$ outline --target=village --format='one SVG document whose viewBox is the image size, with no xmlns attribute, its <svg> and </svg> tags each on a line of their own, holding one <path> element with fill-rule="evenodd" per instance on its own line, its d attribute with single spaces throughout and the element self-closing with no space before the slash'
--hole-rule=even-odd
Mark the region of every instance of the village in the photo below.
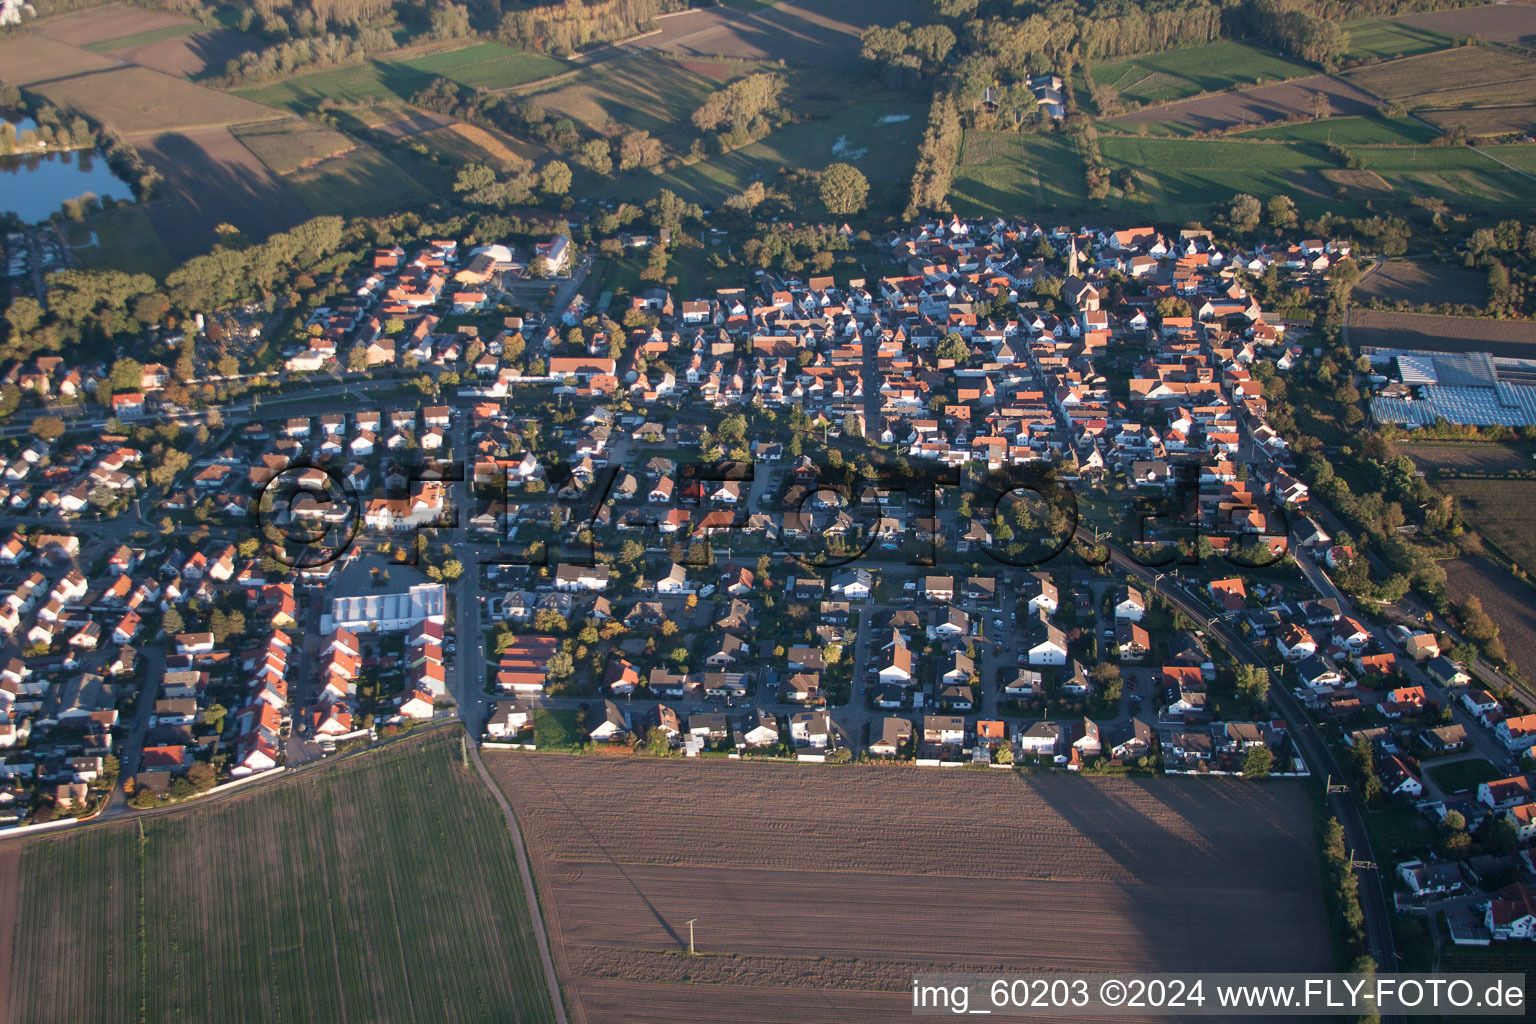
<svg viewBox="0 0 1536 1024">
<path fill-rule="evenodd" d="M 1365 758 L 1385 797 L 1469 832 L 1504 822 L 1515 842 L 1497 864 L 1419 860 L 1401 875 L 1404 912 L 1447 904 L 1457 942 L 1533 937 L 1536 806 L 1528 773 L 1536 716 L 1473 674 L 1433 632 L 1352 602 L 1332 582 L 1356 557 L 1346 530 L 1313 506 L 1282 433 L 1269 424 L 1265 382 L 1307 365 L 1311 322 L 1269 315 L 1237 276 L 1277 273 L 1301 288 L 1350 255 L 1346 244 L 1311 239 L 1234 251 L 1202 231 L 1097 230 L 951 219 L 913 226 L 879 240 L 898 272 L 873 279 L 770 275 L 700 297 L 659 287 L 589 301 L 578 288 L 589 259 L 563 234 L 520 254 L 510 245 L 381 247 L 342 300 L 308 312 L 306 344 L 282 355 L 300 398 L 223 417 L 168 472 L 153 430 L 168 369 L 146 365 L 139 392 L 115 392 L 107 431 L 24 440 L 1 468 L 0 628 L 10 640 L 0 681 L 3 823 L 19 826 L 188 798 L 456 716 L 489 744 L 661 756 L 910 761 L 922 766 L 1251 776 L 1314 773 L 1313 743 Z M 43 356 L 10 371 L 17 386 L 56 394 L 95 389 L 91 373 Z M 305 375 L 324 388 L 340 366 L 399 384 L 381 395 L 302 401 Z M 1499 770 L 1469 795 L 1439 786 L 1429 769 L 1477 757 Z M 532 279 L 556 284 L 553 312 L 505 316 L 494 307 Z"/>
</svg>

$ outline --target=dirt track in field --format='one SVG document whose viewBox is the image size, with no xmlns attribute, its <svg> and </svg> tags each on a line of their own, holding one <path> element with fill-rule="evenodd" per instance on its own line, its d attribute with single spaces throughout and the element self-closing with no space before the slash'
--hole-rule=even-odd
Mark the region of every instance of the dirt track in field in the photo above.
<svg viewBox="0 0 1536 1024">
<path fill-rule="evenodd" d="M 1169 778 L 1144 780 L 882 768 L 596 758 L 486 752 L 486 764 L 518 810 L 573 1022 L 888 1021 L 909 1010 L 911 975 L 926 970 L 1121 969 L 1296 970 L 1326 968 L 1328 955 L 1308 806 L 1299 786 Z M 695 918 L 700 957 L 686 957 L 689 918 Z"/>
</svg>

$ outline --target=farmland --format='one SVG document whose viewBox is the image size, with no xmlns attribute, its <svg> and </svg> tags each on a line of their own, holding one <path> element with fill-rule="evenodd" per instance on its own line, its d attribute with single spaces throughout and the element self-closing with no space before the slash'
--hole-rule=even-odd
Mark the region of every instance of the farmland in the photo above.
<svg viewBox="0 0 1536 1024">
<path fill-rule="evenodd" d="M 1345 78 L 1366 92 L 1403 103 L 1409 109 L 1421 109 L 1536 102 L 1536 62 L 1505 51 L 1483 46 L 1469 46 L 1360 68 L 1346 73 Z"/>
<path fill-rule="evenodd" d="M 1427 29 L 1452 36 L 1463 37 L 1473 35 L 1492 42 L 1516 43 L 1536 41 L 1536 6 L 1526 2 L 1498 4 L 1402 16 L 1394 20 L 1408 26 Z"/>
<path fill-rule="evenodd" d="M 122 1019 L 126 1007 L 136 1019 L 167 1020 L 190 1015 L 202 1020 L 545 1021 L 553 1020 L 511 841 L 491 793 L 458 762 L 457 731 L 447 730 L 181 810 L 30 841 L 22 849 L 24 878 L 17 933 L 27 935 L 27 954 L 12 971 L 15 1019 L 41 1022 Z"/>
<path fill-rule="evenodd" d="M 691 132 L 690 115 L 723 83 L 759 69 L 745 64 L 693 62 L 687 64 L 663 57 L 640 56 L 619 61 L 604 62 L 564 81 L 551 90 L 532 94 L 539 104 L 553 116 L 565 116 L 589 128 L 601 129 L 613 123 L 645 130 L 657 136 L 665 136 L 677 125 Z"/>
<path fill-rule="evenodd" d="M 231 223 L 250 238 L 264 238 L 273 231 L 284 230 L 305 219 L 310 214 L 281 180 L 225 128 L 216 128 L 199 131 L 166 133 L 134 139 L 135 146 L 167 179 L 163 195 L 145 206 L 145 212 L 174 257 L 182 259 L 208 250 L 215 238 L 214 228 L 221 223 Z"/>
<path fill-rule="evenodd" d="M 1146 211 L 1173 219 L 1196 218 L 1207 215 L 1213 204 L 1241 192 L 1265 197 L 1277 194 L 1290 194 L 1303 210 L 1335 205 L 1331 189 L 1317 172 L 1335 164 L 1323 146 L 1315 144 L 1285 145 L 1250 141 L 1147 139 L 1105 136 L 1101 140 L 1101 152 L 1110 167 L 1125 166 L 1141 172 L 1146 179 L 1134 201 L 1154 209 Z"/>
<path fill-rule="evenodd" d="M 1404 313 L 1375 310 L 1354 310 L 1350 315 L 1347 331 L 1348 342 L 1353 347 L 1369 346 L 1447 352 L 1487 351 L 1493 354 L 1518 358 L 1529 358 L 1536 353 L 1536 325 L 1526 322 Z"/>
<path fill-rule="evenodd" d="M 1409 260 L 1384 260 L 1375 265 L 1358 284 L 1354 293 L 1357 298 L 1412 302 L 1445 302 L 1481 306 L 1486 302 L 1486 273 L 1460 266 Z"/>
<path fill-rule="evenodd" d="M 1082 189 L 1083 167 L 1081 158 L 1070 142 L 1055 135 L 1022 136 L 1014 133 L 971 131 L 966 132 L 950 195 L 956 210 L 967 216 L 1017 214 L 1043 207 L 1075 205 Z"/>
<path fill-rule="evenodd" d="M 1267 50 L 1247 43 L 1229 41 L 1095 66 L 1090 70 L 1095 84 L 1112 87 L 1126 101 L 1141 104 L 1171 102 L 1204 93 L 1217 92 L 1235 86 L 1249 86 L 1310 76 L 1312 69 Z"/>
<path fill-rule="evenodd" d="M 129 136 L 166 131 L 216 127 L 281 118 L 281 113 L 224 92 L 203 88 L 181 79 L 140 67 L 130 66 L 48 82 L 37 86 L 36 90 L 56 105 L 77 109 Z"/>
<path fill-rule="evenodd" d="M 1349 35 L 1350 48 L 1345 57 L 1345 61 L 1385 60 L 1425 53 L 1447 48 L 1455 44 L 1456 39 L 1444 33 L 1423 25 L 1413 24 L 1407 19 L 1372 19 L 1348 23 L 1344 26 Z"/>
<path fill-rule="evenodd" d="M 338 214 L 350 216 L 389 212 L 430 194 L 424 186 L 379 152 L 370 148 L 360 147 L 349 151 L 341 156 L 286 176 L 284 181 L 314 214 Z"/>
<path fill-rule="evenodd" d="M 1447 442 L 1415 441 L 1411 443 L 1397 443 L 1396 450 L 1411 457 L 1418 468 L 1427 473 L 1441 472 L 1497 474 L 1536 468 L 1530 453 L 1501 443 L 1483 442 Z"/>
<path fill-rule="evenodd" d="M 271 170 L 278 174 L 286 174 L 355 148 L 356 143 L 342 134 L 299 120 L 289 120 L 280 122 L 258 124 L 235 129 L 233 134 Z"/>
<path fill-rule="evenodd" d="M 27 86 L 67 76 L 115 68 L 116 64 L 108 58 L 42 36 L 17 34 L 0 38 L 0 81 L 17 86 Z"/>
<path fill-rule="evenodd" d="M 1536 570 L 1536 534 L 1531 529 L 1530 509 L 1536 505 L 1536 480 L 1520 479 L 1441 479 L 1436 485 L 1442 490 L 1455 495 L 1462 509 L 1466 522 L 1506 557 L 1529 571 Z"/>
<path fill-rule="evenodd" d="M 491 752 L 487 764 L 521 816 L 573 1022 L 645 1020 L 731 1022 L 886 1021 L 905 1011 L 912 973 L 923 970 L 1015 970 L 1044 964 L 1067 970 L 1166 968 L 1195 962 L 1208 969 L 1296 970 L 1328 966 L 1329 956 L 1308 807 L 1302 788 L 1290 785 L 1210 785 L 1206 780 L 1160 779 L 1155 787 L 1125 779 L 628 759 Z M 696 918 L 700 958 L 686 958 L 689 918 Z"/>
<path fill-rule="evenodd" d="M 1420 145 L 1431 141 L 1437 136 L 1434 131 L 1411 119 L 1389 119 L 1373 112 L 1365 116 L 1338 117 L 1273 126 L 1242 132 L 1234 137 L 1242 139 L 1277 139 L 1290 141 L 1330 143 L 1340 145 Z"/>
<path fill-rule="evenodd" d="M 1536 671 L 1536 590 L 1488 558 L 1479 556 L 1459 558 L 1439 563 L 1447 572 L 1449 593 L 1457 600 L 1473 593 L 1483 599 L 1485 611 L 1499 628 L 1499 637 L 1508 655 L 1525 674 Z M 1490 600 L 1488 595 L 1499 595 L 1497 600 Z"/>
<path fill-rule="evenodd" d="M 236 91 L 237 95 L 254 102 L 303 114 L 317 111 L 327 99 L 346 108 L 396 100 L 404 101 L 431 84 L 435 77 L 444 77 L 466 88 L 503 89 L 560 73 L 568 68 L 564 61 L 538 54 L 523 53 L 495 43 L 485 43 L 393 61 L 378 60 L 295 76 L 268 85 Z"/>
<path fill-rule="evenodd" d="M 671 53 L 683 57 L 722 57 L 751 61 L 766 60 L 843 70 L 858 58 L 862 28 L 873 24 L 892 25 L 903 20 L 919 23 L 923 18 L 922 6 L 913 0 L 794 0 L 772 5 L 723 5 L 658 21 L 659 32 L 621 45 L 624 50 Z"/>
<path fill-rule="evenodd" d="M 193 23 L 180 16 L 124 4 L 113 3 L 68 13 L 39 22 L 38 34 L 72 46 L 89 47 L 122 39 L 185 28 Z"/>
<path fill-rule="evenodd" d="M 1420 116 L 1443 130 L 1450 131 L 1459 125 L 1473 136 L 1499 136 L 1515 133 L 1529 133 L 1536 128 L 1536 104 L 1520 104 L 1511 106 L 1488 106 L 1420 111 Z"/>
<path fill-rule="evenodd" d="M 1315 75 L 1278 84 L 1203 96 L 1181 102 L 1146 108 L 1106 122 L 1121 130 L 1137 130 L 1144 122 L 1152 135 L 1188 135 L 1197 132 L 1226 131 L 1311 115 L 1313 98 L 1320 93 L 1328 98 L 1329 108 L 1334 116 L 1355 118 L 1375 112 L 1378 104 L 1363 92 L 1334 78 Z"/>
</svg>

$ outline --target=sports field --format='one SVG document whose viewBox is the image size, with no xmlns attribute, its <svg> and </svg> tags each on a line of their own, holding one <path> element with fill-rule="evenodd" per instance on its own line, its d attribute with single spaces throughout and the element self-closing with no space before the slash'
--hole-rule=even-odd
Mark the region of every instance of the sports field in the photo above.
<svg viewBox="0 0 1536 1024">
<path fill-rule="evenodd" d="M 1204 93 L 1221 91 L 1234 86 L 1248 86 L 1309 76 L 1315 73 L 1313 69 L 1255 45 L 1231 41 L 1094 66 L 1091 70 L 1094 83 L 1115 88 L 1124 100 L 1139 103 L 1164 103 Z"/>
<path fill-rule="evenodd" d="M 502 814 L 480 778 L 459 763 L 458 731 L 449 729 L 169 812 L 26 841 L 22 854 L 17 953 L 12 966 L 12 1021 L 77 1023 L 85 1021 L 422 1021 L 545 1022 L 554 1020 L 512 843 Z"/>
<path fill-rule="evenodd" d="M 572 1022 L 665 1021 L 675 1024 L 804 1024 L 808 1021 L 891 1022 L 910 1013 L 912 975 L 927 970 L 1117 969 L 1326 970 L 1331 962 L 1309 805 L 1300 784 L 1163 778 L 1150 780 L 796 765 L 486 752 L 486 763 L 520 816 Z M 687 957 L 690 918 L 699 956 Z"/>
</svg>

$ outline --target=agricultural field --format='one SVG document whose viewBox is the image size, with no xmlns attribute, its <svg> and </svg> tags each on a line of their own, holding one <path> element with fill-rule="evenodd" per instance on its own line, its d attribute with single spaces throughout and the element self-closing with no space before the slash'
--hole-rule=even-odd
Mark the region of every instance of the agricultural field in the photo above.
<svg viewBox="0 0 1536 1024">
<path fill-rule="evenodd" d="M 285 176 L 284 181 L 313 214 L 365 215 L 396 211 L 402 206 L 430 196 L 430 190 L 378 151 L 367 147 L 357 147 L 337 158 Z"/>
<path fill-rule="evenodd" d="M 1481 147 L 1484 152 L 1505 163 L 1528 172 L 1536 173 L 1536 145 L 1523 144 L 1493 146 Z"/>
<path fill-rule="evenodd" d="M 890 26 L 904 20 L 920 24 L 924 19 L 924 6 L 915 0 L 793 0 L 775 4 L 726 4 L 658 21 L 659 32 L 620 45 L 621 51 L 669 53 L 681 57 L 720 57 L 751 61 L 776 61 L 842 70 L 857 60 L 861 48 L 860 35 L 866 26 L 877 24 Z"/>
<path fill-rule="evenodd" d="M 1312 76 L 1312 69 L 1266 49 L 1246 43 L 1229 41 L 1094 66 L 1090 70 L 1095 84 L 1113 87 L 1125 101 L 1141 104 L 1170 102 L 1205 93 L 1218 92 L 1234 86 L 1250 86 Z"/>
<path fill-rule="evenodd" d="M 909 1010 L 911 975 L 922 970 L 1166 969 L 1195 962 L 1210 970 L 1324 970 L 1331 964 L 1309 805 L 1301 786 L 1167 778 L 1155 780 L 766 764 L 486 752 L 488 766 L 521 818 L 573 1023 L 625 1020 L 773 1024 L 813 1020 L 888 1021 Z M 686 957 L 690 917 L 701 957 Z"/>
<path fill-rule="evenodd" d="M 90 216 L 81 221 L 63 221 L 61 227 L 72 254 L 86 268 L 114 269 L 134 273 L 148 273 L 160 278 L 174 268 L 175 261 L 151 224 L 143 208 L 136 204 L 123 204 Z"/>
<path fill-rule="evenodd" d="M 1498 356 L 1529 358 L 1536 354 L 1536 325 L 1525 322 L 1356 309 L 1350 313 L 1346 337 L 1351 347 L 1369 346 L 1447 352 L 1486 351 Z"/>
<path fill-rule="evenodd" d="M 182 22 L 155 29 L 136 32 L 127 36 L 107 39 L 102 41 L 89 44 L 85 48 L 98 53 L 109 53 L 119 50 L 135 48 L 161 41 L 186 35 L 196 30 L 198 26 L 190 22 Z"/>
<path fill-rule="evenodd" d="M 282 118 L 282 113 L 230 94 L 194 85 L 186 80 L 136 66 L 123 67 L 37 85 L 35 90 L 57 105 L 77 109 L 129 136 L 159 132 L 218 127 Z"/>
<path fill-rule="evenodd" d="M 288 229 L 311 215 L 284 183 L 226 128 L 164 133 L 133 140 L 140 153 L 167 179 L 162 195 L 143 208 L 172 256 L 179 260 L 208 251 L 215 239 L 215 228 L 222 223 L 231 223 L 249 238 L 261 239 L 275 231 Z"/>
<path fill-rule="evenodd" d="M 519 52 L 495 43 L 484 43 L 395 61 L 377 60 L 296 76 L 262 86 L 234 91 L 236 95 L 260 104 L 287 109 L 300 114 L 316 112 L 327 99 L 346 108 L 396 101 L 404 101 L 430 85 L 435 76 L 446 78 L 468 88 L 504 89 L 567 71 L 567 63 L 544 55 Z"/>
<path fill-rule="evenodd" d="M 850 103 L 824 118 L 818 117 L 788 125 L 749 145 L 662 174 L 641 174 L 588 190 L 594 195 L 644 199 L 665 187 L 687 200 L 711 205 L 742 190 L 753 180 L 772 181 L 781 166 L 817 171 L 834 162 L 847 162 L 860 169 L 871 183 L 870 208 L 900 206 L 913 170 L 916 152 L 925 123 L 926 109 L 922 104 L 908 101 Z"/>
<path fill-rule="evenodd" d="M 17 86 L 31 86 L 62 77 L 115 68 L 117 63 L 106 57 L 35 34 L 13 33 L 0 38 L 0 81 Z"/>
<path fill-rule="evenodd" d="M 1435 263 L 1413 260 L 1396 259 L 1380 261 L 1366 273 L 1354 290 L 1356 299 L 1433 303 L 1447 302 L 1481 307 L 1487 300 L 1487 278 L 1485 273 L 1457 265 Z"/>
<path fill-rule="evenodd" d="M 1321 93 L 1327 97 L 1331 116 L 1337 118 L 1356 118 L 1374 113 L 1380 104 L 1359 90 L 1330 76 L 1315 75 L 1274 85 L 1204 96 L 1180 102 L 1146 108 L 1104 123 L 1124 131 L 1139 131 L 1142 124 L 1146 124 L 1148 133 L 1159 136 L 1182 136 L 1202 132 L 1223 132 L 1250 126 L 1261 126 L 1298 117 L 1311 117 L 1313 97 Z M 1298 125 L 1283 125 L 1272 129 L 1281 133 Z"/>
<path fill-rule="evenodd" d="M 72 46 L 89 47 L 106 42 L 196 25 L 184 17 L 122 3 L 111 3 L 105 5 L 66 13 L 40 20 L 35 27 L 39 34 Z"/>
<path fill-rule="evenodd" d="M 462 122 L 452 122 L 444 126 L 416 134 L 410 137 L 458 164 L 469 163 L 482 163 L 502 171 L 530 169 L 539 155 L 547 150 L 474 125 Z"/>
<path fill-rule="evenodd" d="M 1457 600 L 1473 593 L 1482 598 L 1485 611 L 1499 628 L 1499 638 L 1511 660 L 1527 675 L 1536 670 L 1536 590 L 1490 559 L 1477 556 L 1460 558 L 1438 563 L 1447 571 L 1449 594 Z M 1528 505 L 1536 494 L 1524 498 Z M 1499 600 L 1490 600 L 1488 595 L 1499 595 Z M 1536 483 L 1528 483 L 1533 489 Z"/>
<path fill-rule="evenodd" d="M 1456 44 L 1456 38 L 1426 26 L 1413 24 L 1406 19 L 1387 19 L 1383 18 L 1347 23 L 1343 26 L 1349 35 L 1350 47 L 1344 58 L 1345 62 L 1373 60 L 1387 60 L 1430 52 L 1451 47 Z"/>
<path fill-rule="evenodd" d="M 1023 135 L 1007 132 L 972 131 L 966 131 L 949 198 L 956 211 L 965 216 L 1024 215 L 1035 209 L 1076 205 L 1081 202 L 1083 167 L 1080 155 L 1070 142 L 1057 135 Z"/>
<path fill-rule="evenodd" d="M 170 1020 L 186 1016 L 208 1021 L 292 1020 L 545 1022 L 554 1020 L 511 837 L 493 795 L 459 760 L 458 731 L 443 730 L 172 812 L 77 829 L 20 845 L 24 878 L 16 932 L 27 943 L 10 976 L 13 1019 L 40 1023 L 121 1019 Z"/>
<path fill-rule="evenodd" d="M 1509 52 L 1484 46 L 1468 46 L 1355 69 L 1342 76 L 1364 91 L 1383 98 L 1400 102 L 1411 110 L 1536 103 L 1536 62 Z"/>
<path fill-rule="evenodd" d="M 1532 184 L 1530 177 L 1495 162 L 1471 147 L 1453 146 L 1444 147 L 1356 146 L 1349 149 L 1350 156 L 1358 158 L 1363 168 L 1378 173 L 1411 194 L 1439 199 L 1453 210 L 1491 214 L 1528 210 Z"/>
<path fill-rule="evenodd" d="M 287 174 L 343 153 L 357 146 L 356 142 L 338 132 L 296 119 L 238 127 L 232 133 L 274 173 Z"/>
<path fill-rule="evenodd" d="M 1198 219 L 1209 215 L 1212 206 L 1242 192 L 1265 198 L 1278 194 L 1289 194 L 1303 212 L 1338 207 L 1333 190 L 1318 172 L 1336 164 L 1323 145 L 1314 144 L 1283 145 L 1251 141 L 1152 139 L 1103 136 L 1100 141 L 1101 152 L 1111 169 L 1123 165 L 1139 172 L 1138 194 L 1127 199 L 1127 205 L 1140 207 L 1144 216 L 1168 220 Z"/>
<path fill-rule="evenodd" d="M 1462 108 L 1420 111 L 1418 115 L 1446 132 L 1460 126 L 1473 136 L 1499 136 L 1519 133 L 1528 134 L 1536 129 L 1536 105 L 1523 105 Z"/>
<path fill-rule="evenodd" d="M 142 36 L 100 44 L 100 50 L 127 62 L 172 75 L 193 78 L 223 73 L 228 62 L 248 50 L 259 49 L 266 45 L 258 37 L 232 29 L 202 29 L 194 24 L 192 31 L 171 34 L 147 33 Z"/>
<path fill-rule="evenodd" d="M 1438 135 L 1433 130 L 1412 119 L 1390 119 L 1374 112 L 1364 116 L 1333 117 L 1320 120 L 1278 125 L 1239 133 L 1232 137 L 1239 139 L 1273 139 L 1343 145 L 1421 145 L 1432 141 Z"/>
<path fill-rule="evenodd" d="M 1492 442 L 1426 441 L 1400 442 L 1394 446 L 1397 451 L 1410 457 L 1421 471 L 1432 474 L 1440 471 L 1498 474 L 1536 468 L 1531 453 L 1505 444 Z"/>
<path fill-rule="evenodd" d="M 1536 5 L 1523 1 L 1518 2 L 1491 4 L 1485 6 L 1454 9 L 1402 16 L 1394 20 L 1408 26 L 1426 29 L 1454 37 L 1476 36 L 1492 42 L 1529 44 L 1536 41 Z"/>
<path fill-rule="evenodd" d="M 709 95 L 731 80 L 762 69 L 754 65 L 714 62 L 681 62 L 660 56 L 640 56 L 598 64 L 562 82 L 551 90 L 528 94 L 553 117 L 568 117 L 579 124 L 598 131 L 612 124 L 641 129 L 661 138 L 677 130 L 691 137 L 693 130 L 689 118 Z"/>
<path fill-rule="evenodd" d="M 1466 522 L 1507 558 L 1527 569 L 1536 569 L 1536 533 L 1531 530 L 1531 508 L 1536 505 L 1536 480 L 1522 479 L 1474 479 L 1453 478 L 1438 480 L 1435 486 L 1457 498 Z"/>
</svg>

